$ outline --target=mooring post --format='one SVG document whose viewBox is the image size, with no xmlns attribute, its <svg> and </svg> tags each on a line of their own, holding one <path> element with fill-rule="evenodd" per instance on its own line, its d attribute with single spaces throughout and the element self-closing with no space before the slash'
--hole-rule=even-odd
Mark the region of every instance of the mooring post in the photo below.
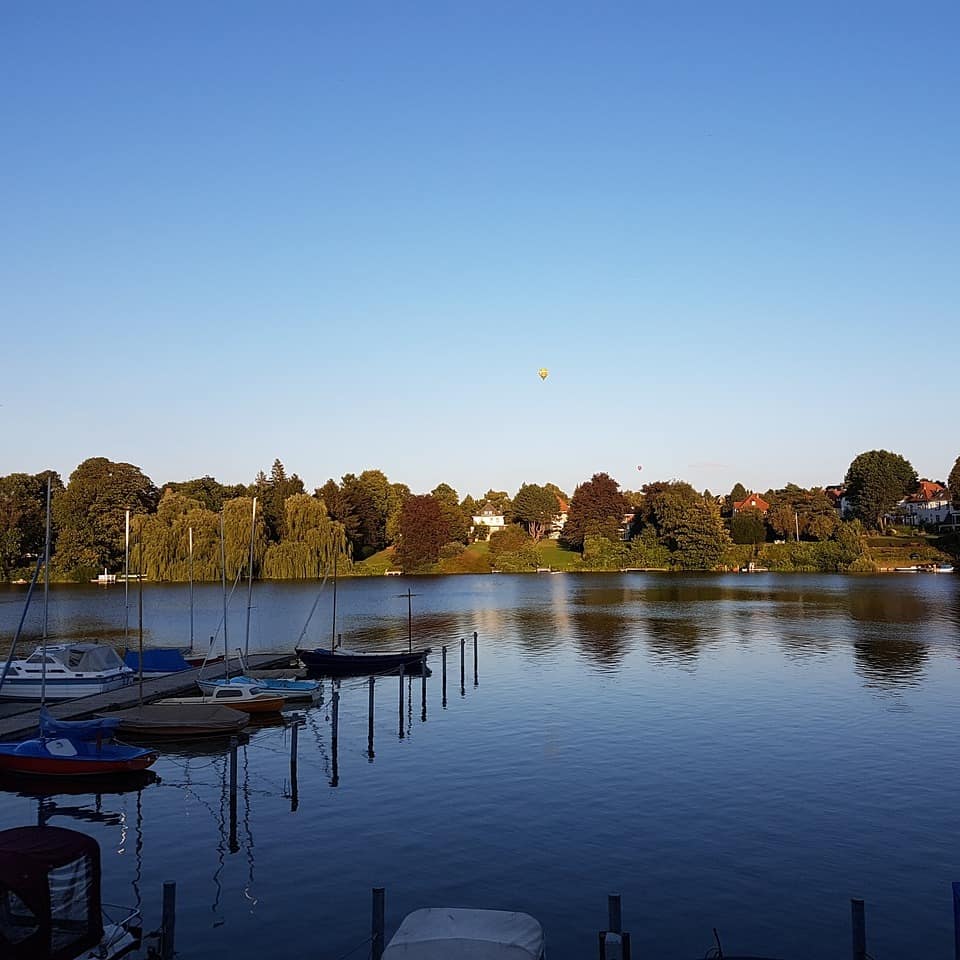
<svg viewBox="0 0 960 960">
<path fill-rule="evenodd" d="M 404 665 L 401 663 L 398 674 L 399 678 L 399 682 L 398 686 L 399 692 L 399 736 L 402 740 L 404 736 Z"/>
<path fill-rule="evenodd" d="M 427 718 L 427 659 L 425 653 L 421 658 L 421 703 L 422 707 L 421 712 L 421 721 L 425 722 Z"/>
<path fill-rule="evenodd" d="M 385 919 L 385 888 L 373 888 L 372 893 L 371 955 L 372 960 L 380 960 L 384 951 Z"/>
<path fill-rule="evenodd" d="M 865 906 L 863 899 L 851 899 L 852 933 L 852 954 L 853 960 L 866 960 Z"/>
<path fill-rule="evenodd" d="M 955 956 L 956 960 L 960 960 L 960 883 L 955 882 L 952 884 L 953 902 L 954 926 L 955 950 Z"/>
<path fill-rule="evenodd" d="M 474 682 L 474 687 L 478 686 L 479 681 L 478 676 L 478 635 L 477 631 L 474 631 L 473 636 L 473 660 Z"/>
<path fill-rule="evenodd" d="M 621 896 L 617 894 L 610 894 L 608 897 L 608 931 L 620 934 L 622 930 Z"/>
<path fill-rule="evenodd" d="M 368 680 L 368 758 L 372 760 L 374 757 L 374 715 L 375 693 L 375 676 L 370 676 Z"/>
<path fill-rule="evenodd" d="M 175 949 L 175 922 L 176 882 L 163 882 L 162 889 L 162 912 L 160 950 L 161 960 L 173 960 Z"/>
<path fill-rule="evenodd" d="M 338 648 L 342 647 L 342 634 L 338 632 L 337 637 L 337 648 Z"/>
<path fill-rule="evenodd" d="M 442 707 L 445 709 L 447 705 L 447 647 L 443 645 L 442 650 Z"/>
<path fill-rule="evenodd" d="M 291 782 L 291 811 L 295 812 L 298 806 L 298 733 L 300 722 L 298 718 L 294 720 L 291 730 L 290 780 Z"/>
<path fill-rule="evenodd" d="M 460 688 L 461 696 L 465 696 L 465 639 L 461 637 L 460 646 Z"/>
<path fill-rule="evenodd" d="M 231 852 L 235 852 L 237 848 L 237 802 L 238 738 L 233 735 L 230 739 L 229 782 L 229 796 L 230 830 L 229 845 Z"/>
</svg>

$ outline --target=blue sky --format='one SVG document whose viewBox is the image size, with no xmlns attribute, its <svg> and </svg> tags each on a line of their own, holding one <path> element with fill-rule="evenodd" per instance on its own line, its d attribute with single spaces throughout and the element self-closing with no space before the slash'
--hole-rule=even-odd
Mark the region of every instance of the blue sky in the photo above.
<svg viewBox="0 0 960 960">
<path fill-rule="evenodd" d="M 627 486 L 678 476 L 711 490 L 837 482 L 856 453 L 880 446 L 906 454 L 922 475 L 944 478 L 960 450 L 956 426 L 960 195 L 960 6 L 954 3 L 251 3 L 37 3 L 0 6 L 3 149 L 0 153 L 0 310 L 6 347 L 0 391 L 0 473 L 54 467 L 66 475 L 86 456 L 137 462 L 157 482 L 211 473 L 226 482 L 247 481 L 278 457 L 309 484 L 374 467 L 420 492 L 446 481 L 463 493 L 551 480 L 568 489 L 602 469 Z"/>
</svg>

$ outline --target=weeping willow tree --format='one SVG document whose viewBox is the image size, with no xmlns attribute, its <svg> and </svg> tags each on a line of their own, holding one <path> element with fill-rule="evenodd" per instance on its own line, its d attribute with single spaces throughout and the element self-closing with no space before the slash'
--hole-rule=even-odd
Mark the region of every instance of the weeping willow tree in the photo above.
<svg viewBox="0 0 960 960">
<path fill-rule="evenodd" d="M 131 572 L 141 572 L 147 579 L 161 581 L 184 581 L 190 578 L 190 541 L 192 529 L 193 549 L 193 578 L 199 581 L 215 581 L 221 578 L 220 515 L 205 508 L 196 500 L 167 490 L 160 502 L 156 514 L 132 517 Z M 228 580 L 233 580 L 240 571 L 246 571 L 248 563 L 252 499 L 243 497 L 226 501 L 223 510 L 224 539 Z M 254 535 L 254 573 L 262 563 L 267 549 L 266 531 L 262 518 L 258 515 Z"/>
<path fill-rule="evenodd" d="M 272 543 L 267 548 L 262 567 L 263 577 L 274 579 L 304 579 L 318 577 L 332 570 L 335 557 L 341 572 L 345 572 L 350 563 L 347 540 L 343 524 L 330 519 L 323 501 L 306 494 L 295 494 L 284 501 L 284 538 L 278 543 Z"/>
</svg>

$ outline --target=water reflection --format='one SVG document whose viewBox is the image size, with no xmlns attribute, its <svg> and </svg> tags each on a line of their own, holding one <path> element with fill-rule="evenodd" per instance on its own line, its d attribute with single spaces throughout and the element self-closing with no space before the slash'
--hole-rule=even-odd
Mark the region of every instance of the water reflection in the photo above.
<svg viewBox="0 0 960 960">
<path fill-rule="evenodd" d="M 645 630 L 644 639 L 647 648 L 654 658 L 671 665 L 689 668 L 696 663 L 705 639 L 713 639 L 705 637 L 701 622 L 689 617 L 673 617 L 649 616 L 644 619 Z"/>
<path fill-rule="evenodd" d="M 916 686 L 922 682 L 929 657 L 928 645 L 916 638 L 910 638 L 894 628 L 873 627 L 859 630 L 854 640 L 854 659 L 857 673 L 864 678 L 866 687 L 890 689 L 902 686 Z"/>
</svg>

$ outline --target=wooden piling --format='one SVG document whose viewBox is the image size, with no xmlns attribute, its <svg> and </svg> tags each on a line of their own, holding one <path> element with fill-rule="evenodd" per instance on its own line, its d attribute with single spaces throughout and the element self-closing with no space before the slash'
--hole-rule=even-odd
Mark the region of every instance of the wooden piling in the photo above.
<svg viewBox="0 0 960 960">
<path fill-rule="evenodd" d="M 399 668 L 399 685 L 398 683 L 399 695 L 398 703 L 399 705 L 399 728 L 398 732 L 401 739 L 404 737 L 404 667 L 402 663 Z"/>
<path fill-rule="evenodd" d="M 163 882 L 162 891 L 162 911 L 160 949 L 161 960 L 173 960 L 175 953 L 175 922 L 176 882 Z"/>
<path fill-rule="evenodd" d="M 368 758 L 372 760 L 374 757 L 374 716 L 375 694 L 375 677 L 371 676 L 368 681 Z"/>
<path fill-rule="evenodd" d="M 384 941 L 385 933 L 385 888 L 373 888 L 372 893 L 371 953 L 371 960 L 381 960 L 385 945 Z"/>
<path fill-rule="evenodd" d="M 477 631 L 474 631 L 473 636 L 473 662 L 474 682 L 474 686 L 477 687 L 479 682 L 478 677 L 478 635 Z"/>
<path fill-rule="evenodd" d="M 960 883 L 955 882 L 952 884 L 953 904 L 954 925 L 955 955 L 956 960 L 960 960 Z"/>
<path fill-rule="evenodd" d="M 447 705 L 447 647 L 443 645 L 442 650 L 442 707 L 445 709 Z"/>
<path fill-rule="evenodd" d="M 863 899 L 851 899 L 852 935 L 852 954 L 853 960 L 866 960 L 865 905 Z"/>
<path fill-rule="evenodd" d="M 461 637 L 460 646 L 460 690 L 461 696 L 465 696 L 465 639 Z"/>
</svg>

